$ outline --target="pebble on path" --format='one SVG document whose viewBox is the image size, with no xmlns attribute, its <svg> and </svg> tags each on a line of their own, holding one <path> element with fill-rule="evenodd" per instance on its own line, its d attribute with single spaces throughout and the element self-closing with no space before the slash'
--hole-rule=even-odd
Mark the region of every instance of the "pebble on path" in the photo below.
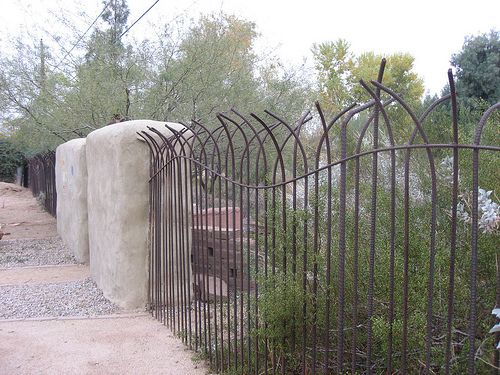
<svg viewBox="0 0 500 375">
<path fill-rule="evenodd" d="M 5 240 L 0 241 L 0 267 L 4 268 L 13 267 L 50 265 L 71 264 L 75 264 L 76 260 L 63 244 L 60 238 L 56 237 L 42 239 L 27 239 Z"/>
<path fill-rule="evenodd" d="M 106 315 L 116 313 L 120 308 L 108 300 L 103 296 L 102 292 L 90 278 L 82 280 L 49 284 L 37 284 L 15 285 L 4 286 L 0 287 L 0 319 L 18 319 L 52 317 L 79 316 L 91 316 Z"/>
</svg>

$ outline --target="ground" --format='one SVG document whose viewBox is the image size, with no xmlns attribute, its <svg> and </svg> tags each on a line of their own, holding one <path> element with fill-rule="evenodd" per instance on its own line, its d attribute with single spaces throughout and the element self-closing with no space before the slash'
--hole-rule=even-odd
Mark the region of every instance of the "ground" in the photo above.
<svg viewBox="0 0 500 375">
<path fill-rule="evenodd" d="M 169 330 L 143 311 L 124 311 L 106 299 L 89 276 L 89 266 L 77 264 L 72 256 L 57 237 L 55 220 L 42 210 L 28 190 L 15 185 L 0 182 L 0 224 L 6 234 L 0 242 L 0 354 L 0 375 L 49 374 L 53 375 L 108 374 L 124 375 L 129 374 L 187 374 L 200 375 L 208 373 L 205 364 L 193 360 L 194 353 L 186 348 Z"/>
<path fill-rule="evenodd" d="M 53 237 L 57 235 L 56 222 L 54 218 L 47 214 L 33 197 L 29 190 L 13 184 L 0 182 L 0 225 L 7 234 L 4 239 L 44 238 Z"/>
</svg>

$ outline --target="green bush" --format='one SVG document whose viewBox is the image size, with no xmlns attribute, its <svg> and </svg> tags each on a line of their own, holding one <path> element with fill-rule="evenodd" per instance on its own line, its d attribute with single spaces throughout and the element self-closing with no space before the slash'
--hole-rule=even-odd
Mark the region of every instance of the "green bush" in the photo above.
<svg viewBox="0 0 500 375">
<path fill-rule="evenodd" d="M 17 150 L 13 144 L 7 140 L 4 139 L 0 139 L 0 181 L 10 182 L 14 182 L 17 167 L 24 165 L 24 158 L 21 152 Z"/>
<path fill-rule="evenodd" d="M 268 259 L 275 259 L 275 273 L 257 276 L 259 296 L 253 303 L 258 304 L 261 327 L 252 332 L 263 342 L 267 337 L 272 352 L 287 363 L 289 374 L 304 366 L 309 369 L 312 363 L 301 364 L 301 352 L 305 350 L 309 359 L 312 348 L 316 345 L 319 366 L 324 366 L 326 337 L 330 341 L 330 361 L 335 360 L 338 337 L 337 324 L 339 310 L 338 203 L 334 202 L 331 223 L 325 221 L 325 197 L 317 198 L 319 215 L 317 235 L 318 248 L 314 249 L 312 238 L 314 231 L 314 204 L 306 211 L 286 209 L 286 224 L 283 220 L 283 211 L 279 204 L 266 214 L 276 235 L 275 246 L 268 249 Z M 374 278 L 374 303 L 372 319 L 372 360 L 378 373 L 382 373 L 387 362 L 389 332 L 392 332 L 392 357 L 393 369 L 401 369 L 403 332 L 404 258 L 403 203 L 401 186 L 397 187 L 396 210 L 396 226 L 394 266 L 394 310 L 392 323 L 389 316 L 391 258 L 390 249 L 390 193 L 379 181 L 376 224 Z M 410 373 L 420 373 L 426 360 L 426 338 L 430 258 L 430 234 L 431 206 L 428 177 L 423 172 L 419 177 L 424 198 L 412 198 L 410 209 L 408 276 L 408 369 Z M 367 294 L 370 273 L 369 254 L 370 234 L 369 215 L 371 186 L 368 178 L 360 187 L 360 216 L 358 262 L 357 271 L 354 266 L 354 214 L 352 205 L 348 205 L 346 221 L 345 281 L 344 300 L 344 329 L 345 369 L 351 359 L 354 320 L 352 314 L 356 292 L 358 303 L 357 330 L 357 362 L 362 364 L 366 355 L 368 315 Z M 451 204 L 451 187 L 445 179 L 438 179 L 439 187 L 437 199 L 436 245 L 434 255 L 432 334 L 432 368 L 438 372 L 444 371 L 445 359 L 449 285 L 451 221 L 449 215 Z M 471 236 L 469 223 L 458 222 L 455 273 L 453 335 L 452 339 L 453 355 L 451 363 L 453 373 L 460 374 L 466 372 L 468 319 L 470 308 Z M 493 337 L 487 333 L 491 323 L 490 312 L 495 300 L 495 256 L 500 244 L 498 236 L 481 232 L 478 239 L 477 344 L 482 343 L 480 355 L 484 361 L 477 361 L 478 372 L 486 371 L 493 346 Z M 300 233 L 307 226 L 311 237 L 305 244 L 298 235 L 296 258 L 292 254 L 291 228 L 295 225 Z M 470 166 L 463 164 L 461 168 L 461 192 L 470 190 Z M 332 226 L 332 239 L 330 248 L 325 247 L 328 224 Z M 331 255 L 330 264 L 331 273 L 329 284 L 326 275 L 328 251 Z M 314 271 L 315 266 L 317 270 L 317 292 L 313 293 Z M 357 288 L 353 287 L 355 270 L 358 274 Z M 307 251 L 306 270 L 301 260 Z M 329 326 L 327 331 L 327 306 L 329 306 Z M 484 183 L 492 182 L 489 176 L 482 179 Z M 313 342 L 313 328 L 316 333 L 317 342 Z M 296 273 L 291 272 L 292 263 L 296 268 Z M 302 308 L 305 303 L 307 307 L 304 316 Z M 301 277 L 307 275 L 305 286 Z M 302 345 L 305 331 L 305 347 Z M 347 199 L 352 199 L 352 191 Z"/>
</svg>

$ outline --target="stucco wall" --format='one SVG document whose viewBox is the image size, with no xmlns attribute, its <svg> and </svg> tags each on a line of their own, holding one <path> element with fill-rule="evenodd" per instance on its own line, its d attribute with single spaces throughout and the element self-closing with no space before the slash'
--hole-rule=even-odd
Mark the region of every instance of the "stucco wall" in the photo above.
<svg viewBox="0 0 500 375">
<path fill-rule="evenodd" d="M 59 146 L 56 151 L 56 178 L 57 200 L 57 230 L 62 240 L 74 255 L 78 262 L 84 263 L 88 263 L 89 259 L 88 225 L 87 200 L 87 171 L 86 154 L 85 150 L 86 146 L 86 139 L 81 138 L 72 140 Z"/>
<path fill-rule="evenodd" d="M 147 126 L 154 127 L 166 135 L 172 135 L 162 122 L 147 120 L 137 120 L 110 125 L 88 134 L 86 151 L 88 170 L 88 202 L 90 263 L 91 275 L 103 292 L 106 297 L 124 308 L 143 308 L 147 302 L 148 278 L 149 182 L 149 148 L 145 142 L 138 140 L 137 131 L 146 130 Z M 180 130 L 184 127 L 179 124 L 168 123 L 171 127 Z"/>
</svg>

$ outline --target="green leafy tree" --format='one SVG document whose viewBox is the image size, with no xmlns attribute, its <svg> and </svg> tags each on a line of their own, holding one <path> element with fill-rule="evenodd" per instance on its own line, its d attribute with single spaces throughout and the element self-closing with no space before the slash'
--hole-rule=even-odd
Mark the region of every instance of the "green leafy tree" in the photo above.
<svg viewBox="0 0 500 375">
<path fill-rule="evenodd" d="M 234 108 L 243 113 L 260 112 L 266 109 L 286 114 L 292 119 L 302 111 L 311 90 L 301 77 L 302 73 L 299 69 L 287 69 L 275 58 L 266 58 L 267 62 L 253 50 L 253 46 L 258 35 L 252 22 L 223 14 L 202 17 L 196 24 L 192 24 L 180 37 L 175 37 L 175 31 L 166 25 L 161 39 L 155 49 L 155 42 L 141 47 L 145 50 L 154 50 L 159 51 L 150 58 L 159 61 L 158 65 L 149 69 L 151 85 L 144 95 L 144 117 L 173 121 L 199 119 L 206 121 L 213 119 L 216 113 Z"/>
<path fill-rule="evenodd" d="M 313 46 L 313 54 L 315 59 L 320 100 L 323 110 L 332 116 L 353 103 L 362 103 L 370 100 L 372 96 L 358 83 L 361 79 L 367 82 L 377 79 L 380 64 L 384 56 L 369 52 L 356 55 L 351 52 L 349 43 L 344 40 L 340 39 L 335 42 L 328 42 Z M 420 108 L 420 99 L 424 92 L 423 80 L 413 71 L 414 58 L 410 55 L 405 53 L 396 53 L 385 57 L 387 61 L 382 82 L 401 96 L 412 108 Z M 387 110 L 391 122 L 399 124 L 393 128 L 395 143 L 407 142 L 413 129 L 414 125 L 411 119 L 400 106 L 389 106 Z M 348 148 L 353 150 L 360 128 L 366 119 L 364 115 L 354 120 L 348 131 L 352 133 L 348 137 Z M 332 136 L 339 137 L 339 127 L 332 129 Z"/>
<path fill-rule="evenodd" d="M 233 106 L 238 108 L 240 103 L 250 103 L 255 102 L 256 84 L 253 70 L 256 59 L 252 49 L 256 35 L 253 23 L 231 16 L 220 16 L 202 17 L 198 23 L 191 26 L 182 40 L 177 46 L 170 46 L 162 60 L 173 54 L 175 58 L 168 61 L 169 65 L 159 72 L 159 83 L 169 90 L 159 98 L 165 101 L 161 108 L 171 113 L 163 113 L 163 117 L 170 118 L 175 117 L 189 119 L 193 118 L 207 120 L 217 111 L 226 110 Z"/>
<path fill-rule="evenodd" d="M 13 135 L 12 139 L 23 144 L 21 148 L 30 148 L 35 152 L 49 148 L 71 138 L 67 134 L 67 121 L 62 114 L 60 99 L 64 96 L 67 89 L 67 80 L 63 74 L 51 72 L 46 67 L 52 60 L 50 53 L 42 41 L 36 44 L 30 45 L 17 41 L 15 52 L 13 56 L 3 57 L 0 61 L 2 68 L 0 72 L 0 100 L 3 104 L 3 110 L 0 116 L 4 128 Z"/>
<path fill-rule="evenodd" d="M 81 111 L 80 117 L 85 119 L 85 123 L 90 123 L 92 127 L 97 128 L 106 124 L 114 117 L 126 118 L 131 116 L 133 98 L 137 85 L 137 81 L 141 79 L 140 67 L 136 64 L 136 57 L 132 46 L 124 44 L 120 37 L 126 29 L 129 10 L 125 0 L 111 2 L 102 15 L 102 19 L 106 22 L 107 27 L 103 30 L 98 29 L 93 32 L 87 45 L 87 52 L 83 62 L 77 67 L 76 78 L 76 87 L 68 98 L 76 108 L 80 102 L 88 102 L 85 107 L 80 106 Z"/>
<path fill-rule="evenodd" d="M 456 68 L 457 84 L 457 90 L 461 98 L 470 102 L 474 99 L 480 99 L 492 104 L 497 103 L 500 99 L 500 32 L 491 30 L 490 33 L 467 37 L 461 51 L 456 54 L 452 55 L 451 64 Z"/>
<path fill-rule="evenodd" d="M 196 21 L 179 20 L 163 26 L 163 32 L 139 43 L 125 40 L 128 12 L 125 1 L 114 1 L 109 4 L 102 16 L 106 26 L 94 30 L 83 48 L 70 57 L 59 57 L 43 43 L 18 43 L 16 51 L 10 56 L 0 57 L 0 126 L 23 151 L 29 155 L 49 149 L 75 137 L 84 137 L 90 132 L 107 124 L 116 118 L 146 118 L 165 121 L 188 122 L 192 119 L 200 119 L 205 122 L 215 119 L 216 113 L 235 108 L 243 114 L 260 113 L 267 109 L 284 116 L 292 123 L 301 113 L 312 96 L 310 85 L 301 67 L 290 69 L 271 54 L 264 57 L 254 52 L 254 44 L 258 35 L 252 22 L 223 14 L 202 17 Z"/>
<path fill-rule="evenodd" d="M 355 62 L 355 57 L 349 49 L 350 45 L 346 40 L 340 39 L 334 42 L 327 42 L 314 45 L 312 50 L 315 61 L 315 67 L 318 74 L 318 78 L 319 92 L 323 108 L 332 113 L 336 113 L 349 104 L 352 99 L 351 93 L 352 83 L 352 72 Z"/>
<path fill-rule="evenodd" d="M 326 110 L 332 114 L 337 112 L 355 102 L 362 102 L 370 99 L 369 95 L 359 84 L 360 79 L 368 81 L 376 79 L 381 61 L 384 56 L 369 52 L 356 56 L 351 52 L 349 43 L 342 39 L 332 42 L 328 42 L 314 45 L 312 50 L 316 64 L 316 69 L 318 76 L 318 83 L 321 103 Z M 424 91 L 423 81 L 413 70 L 414 59 L 411 55 L 404 53 L 396 53 L 386 56 L 387 63 L 383 83 L 402 95 L 404 99 L 411 103 L 418 103 Z"/>
</svg>

